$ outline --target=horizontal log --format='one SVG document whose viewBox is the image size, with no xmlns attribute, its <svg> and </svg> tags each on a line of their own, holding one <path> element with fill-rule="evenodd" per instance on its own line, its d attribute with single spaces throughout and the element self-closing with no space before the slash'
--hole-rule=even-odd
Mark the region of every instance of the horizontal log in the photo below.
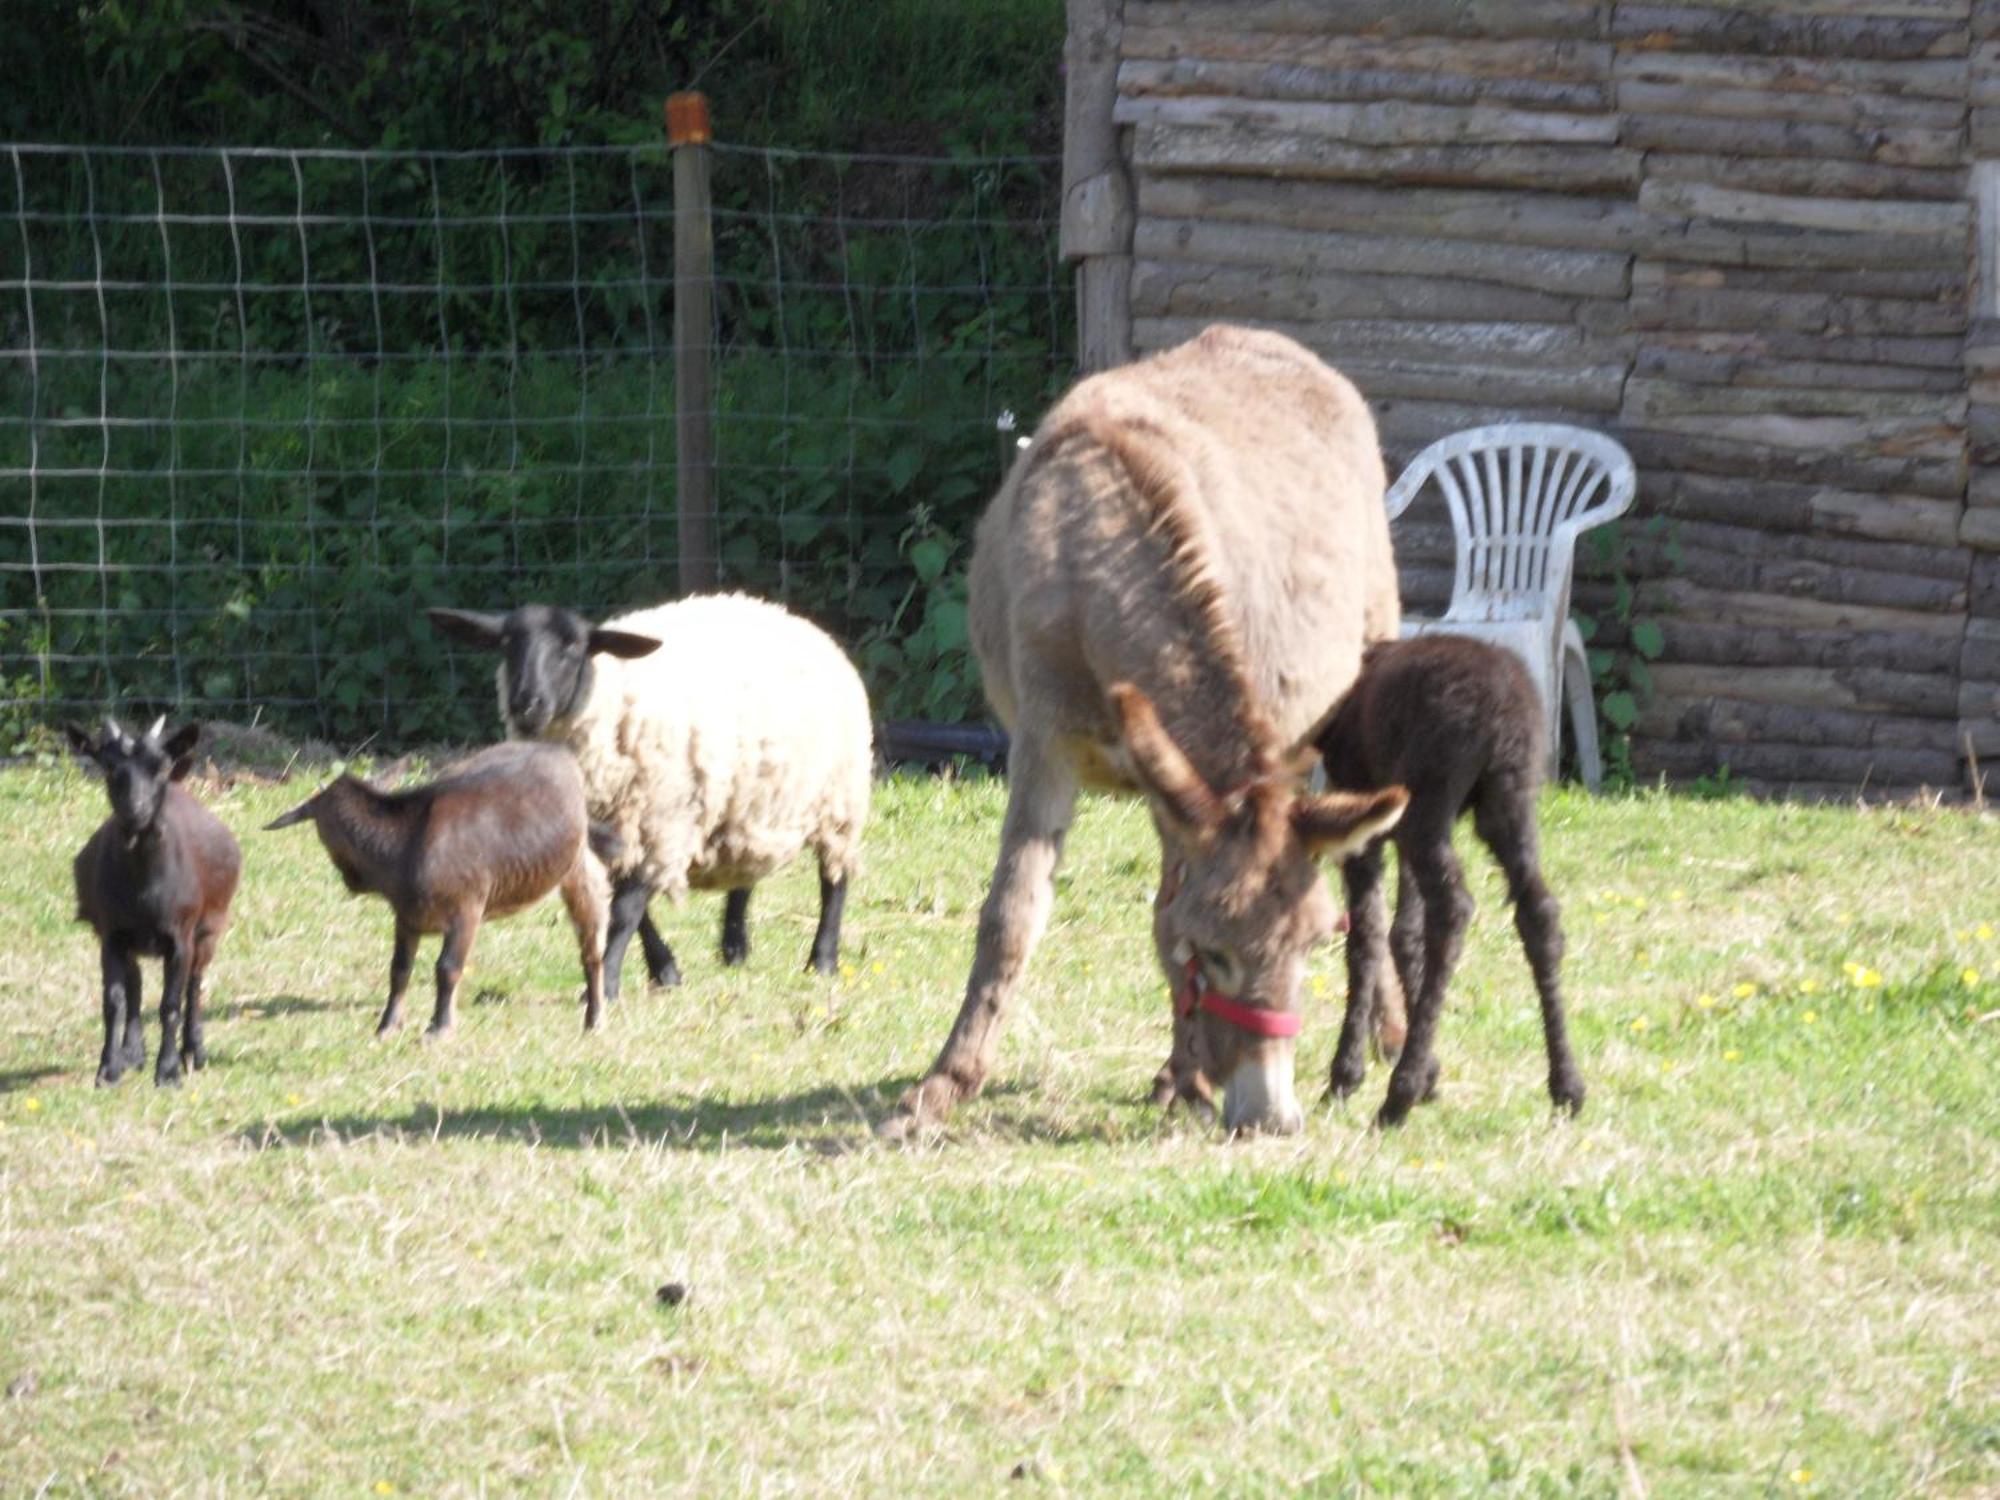
<svg viewBox="0 0 2000 1500">
<path fill-rule="evenodd" d="M 1590 38 L 1602 36 L 1610 6 L 1605 0 L 1347 0 L 1331 5 L 1322 0 L 1128 0 L 1123 17 L 1128 29 L 1178 29 L 1190 31 L 1306 34 L 1313 37 L 1331 32 L 1359 33 L 1377 37 Z"/>
<path fill-rule="evenodd" d="M 2000 621 L 1969 620 L 1957 668 L 1960 678 L 1964 681 L 2000 684 Z"/>
<path fill-rule="evenodd" d="M 1762 193 L 1819 198 L 1886 198 L 1943 201 L 1961 201 L 1967 194 L 1967 171 L 1961 166 L 1925 168 L 1852 161 L 1721 155 L 1660 150 L 1648 153 L 1645 171 L 1648 181 L 1709 183 Z"/>
<path fill-rule="evenodd" d="M 1980 719 L 2000 717 L 2000 682 L 1971 681 L 1962 684 L 1958 699 L 1960 719 Z"/>
<path fill-rule="evenodd" d="M 1516 368 L 1580 368 L 1629 360 L 1629 345 L 1622 339 L 1597 337 L 1574 325 L 1404 321 L 1389 319 L 1358 319 L 1335 322 L 1253 319 L 1249 323 L 1292 336 L 1339 366 L 1350 359 L 1394 359 Z M 1211 321 L 1201 318 L 1137 318 L 1133 323 L 1134 341 L 1147 350 L 1171 347 L 1195 336 Z"/>
<path fill-rule="evenodd" d="M 1203 261 L 1224 265 L 1251 265 L 1310 272 L 1356 272 L 1444 277 L 1582 297 L 1622 298 L 1629 289 L 1629 259 L 1625 255 L 1480 243 L 1417 235 L 1342 233 L 1233 222 L 1207 217 L 1147 217 L 1138 224 L 1133 249 L 1139 257 Z"/>
<path fill-rule="evenodd" d="M 1772 120 L 1750 120 L 1679 114 L 1626 114 L 1620 139 L 1626 146 L 1643 150 L 1688 151 L 1727 154 L 1734 150 L 1746 156 L 1831 158 L 1907 166 L 1944 167 L 1960 164 L 1963 138 L 1960 129 L 1886 128 Z"/>
<path fill-rule="evenodd" d="M 1959 499 L 1964 491 L 1965 462 L 1962 455 L 1949 460 L 1857 455 L 1850 451 L 1781 447 L 1715 436 L 1702 424 L 1689 424 L 1693 430 L 1662 432 L 1628 428 L 1621 436 L 1643 471 L 1648 468 L 1827 485 L 1851 491 L 1867 490 Z"/>
<path fill-rule="evenodd" d="M 1128 58 L 1117 73 L 1120 94 L 1133 98 L 1185 95 L 1221 95 L 1268 100 L 1321 102 L 1391 100 L 1436 104 L 1477 105 L 1512 104 L 1582 112 L 1606 112 L 1614 106 L 1609 82 L 1558 82 L 1538 78 L 1472 77 L 1446 73 L 1310 66 L 1297 61 L 1223 61 L 1200 57 L 1179 57 L 1171 61 Z"/>
<path fill-rule="evenodd" d="M 1739 267 L 1645 260 L 1633 283 L 1643 288 L 1671 287 L 1699 291 L 1722 290 L 1864 298 L 1903 298 L 1919 302 L 1951 305 L 1955 312 L 1954 333 L 1964 329 L 1968 275 L 1964 267 L 1814 267 Z"/>
<path fill-rule="evenodd" d="M 1337 18 L 1307 32 L 1268 30 L 1236 24 L 1219 28 L 1156 27 L 1133 21 L 1128 14 L 1120 45 L 1121 58 L 1135 63 L 1197 61 L 1201 63 L 1293 66 L 1328 72 L 1377 73 L 1479 80 L 1496 87 L 1515 81 L 1601 86 L 1609 83 L 1614 69 L 1614 50 L 1608 43 L 1574 37 L 1507 39 L 1461 36 L 1360 34 L 1336 30 Z"/>
<path fill-rule="evenodd" d="M 1601 425 L 1601 417 L 1567 408 L 1516 406 L 1493 403 L 1458 403 L 1396 398 L 1376 402 L 1376 416 L 1383 450 L 1394 471 L 1432 441 L 1465 428 L 1506 421 L 1566 423 L 1589 427 Z"/>
<path fill-rule="evenodd" d="M 1964 348 L 1962 341 L 1954 337 L 1913 338 L 1801 333 L 1778 330 L 1661 330 L 1646 333 L 1641 345 L 1763 361 L 1807 360 L 1847 364 L 1907 366 L 1914 369 L 1960 371 Z"/>
<path fill-rule="evenodd" d="M 1720 8 L 1620 3 L 1613 12 L 1609 33 L 1613 40 L 1639 49 L 1774 56 L 1837 57 L 1864 60 L 1943 58 L 1964 56 L 1972 40 L 1963 16 L 1926 14 L 1917 17 L 1821 15 L 1752 11 L 1744 7 Z"/>
<path fill-rule="evenodd" d="M 1738 698 L 1754 701 L 1943 717 L 1954 717 L 1959 710 L 1955 680 L 1950 675 L 1895 672 L 1869 668 L 1748 667 L 1684 664 L 1660 661 L 1650 668 L 1655 690 L 1663 696 L 1685 698 L 1708 696 Z"/>
<path fill-rule="evenodd" d="M 1653 419 L 1707 415 L 1730 416 L 1774 414 L 1792 416 L 1841 416 L 1938 424 L 1962 431 L 1966 417 L 1966 398 L 1960 393 L 1915 393 L 1833 387 L 1798 389 L 1686 383 L 1634 376 L 1626 386 L 1624 411 L 1628 421 L 1647 422 Z"/>
<path fill-rule="evenodd" d="M 1814 95 L 1845 98 L 1857 95 L 1882 95 L 1956 103 L 1963 102 L 1966 84 L 1966 64 L 1956 56 L 1932 61 L 1871 61 L 1842 56 L 1820 57 L 1702 54 L 1623 48 L 1615 52 L 1611 74 L 1620 83 L 1678 84 L 1694 88 L 1753 91 L 1771 96 Z"/>
<path fill-rule="evenodd" d="M 2000 555 L 1981 552 L 1974 554 L 1972 561 L 1969 612 L 1975 618 L 2000 619 Z"/>
<path fill-rule="evenodd" d="M 1956 547 L 1961 508 L 1956 500 L 1903 495 L 1882 496 L 1842 491 L 1824 485 L 1790 484 L 1766 479 L 1650 470 L 1641 474 L 1641 496 L 1646 512 L 1682 519 L 1757 526 L 1772 530 L 1807 531 L 1942 547 Z"/>
<path fill-rule="evenodd" d="M 1973 0 L 1971 9 L 1970 28 L 1974 37 L 1983 40 L 2000 36 L 2000 0 Z"/>
<path fill-rule="evenodd" d="M 1969 476 L 1966 498 L 1967 505 L 1972 508 L 2000 507 L 2000 467 L 1979 464 L 1974 466 Z"/>
<path fill-rule="evenodd" d="M 1939 752 L 1956 757 L 1958 747 L 1958 722 L 1956 718 L 1861 713 L 1844 709 L 1754 702 L 1736 698 L 1701 697 L 1681 698 L 1655 694 L 1643 708 L 1637 729 L 1649 736 L 1726 744 L 1777 743 L 1811 747 L 1877 748 Z"/>
<path fill-rule="evenodd" d="M 1638 182 L 1640 154 L 1611 145 L 1453 145 L 1365 147 L 1317 136 L 1253 126 L 1176 125 L 1148 122 L 1133 130 L 1133 163 L 1151 171 L 1229 172 L 1329 180 L 1389 181 L 1405 186 L 1495 185 L 1564 192 L 1629 192 Z"/>
<path fill-rule="evenodd" d="M 1965 547 L 1990 552 L 2000 552 L 2000 508 L 1967 509 L 1960 525 L 1959 540 Z"/>
<path fill-rule="evenodd" d="M 1956 787 L 1961 770 L 1955 754 L 1938 751 L 1709 741 L 1701 743 L 1648 739 L 1643 758 L 1635 741 L 1634 768 L 1679 779 L 1715 774 L 1726 766 L 1732 783 L 1751 794 L 1821 801 L 1850 801 L 1863 787 L 1872 787 L 1883 797 L 1923 787 Z"/>
<path fill-rule="evenodd" d="M 1976 107 L 1969 111 L 1966 147 L 1969 154 L 1976 159 L 1989 159 L 2000 154 L 2000 110 L 1986 107 Z"/>
<path fill-rule="evenodd" d="M 1687 588 L 1704 590 L 1704 608 L 1713 611 L 1726 607 L 1720 596 L 1730 596 L 1726 606 L 1756 611 L 1760 623 L 1772 623 L 1782 613 L 1772 601 L 1783 599 L 1806 601 L 1825 613 L 1809 617 L 1839 620 L 1849 628 L 1861 628 L 1856 611 L 1893 611 L 1899 620 L 1918 613 L 1947 616 L 1962 623 L 1967 603 L 1966 582 L 1880 571 L 1843 570 L 1818 561 L 1790 557 L 1757 548 L 1755 532 L 1742 532 L 1741 550 L 1719 551 L 1676 538 L 1669 558 L 1666 547 L 1635 546 L 1633 567 L 1650 581 L 1667 578 Z M 1648 598 L 1665 597 L 1657 590 L 1648 590 Z"/>
<path fill-rule="evenodd" d="M 1607 416 L 1618 411 L 1624 374 L 1623 364 L 1590 366 L 1575 370 L 1417 363 L 1408 361 L 1374 362 L 1346 359 L 1341 371 L 1353 381 L 1372 405 L 1398 398 L 1453 402 L 1475 402 L 1511 407 L 1559 407 Z"/>
<path fill-rule="evenodd" d="M 1204 262 L 1137 259 L 1134 267 L 1132 309 L 1135 316 L 1281 320 L 1310 322 L 1358 318 L 1516 323 L 1585 321 L 1586 304 L 1574 298 L 1484 282 L 1420 276 L 1392 276 L 1339 272 L 1315 274 L 1285 269 L 1216 265 Z M 1599 302 L 1609 317 L 1617 310 Z"/>
<path fill-rule="evenodd" d="M 1831 199 L 1747 191 L 1704 183 L 1647 181 L 1639 191 L 1640 208 L 1654 213 L 1708 219 L 1719 223 L 1772 225 L 1856 235 L 1909 235 L 1930 238 L 1957 236 L 1961 245 L 1973 222 L 1970 204 Z"/>
<path fill-rule="evenodd" d="M 1851 392 L 1915 392 L 1958 394 L 1965 388 L 1960 373 L 1945 369 L 1823 360 L 1778 360 L 1731 353 L 1715 353 L 1672 346 L 1649 334 L 1636 351 L 1634 375 L 1701 385 L 1776 391 L 1795 389 L 1815 393 L 1832 387 Z"/>
<path fill-rule="evenodd" d="M 1952 491 L 1961 490 L 1965 458 L 1965 430 L 1958 425 L 1908 421 L 1754 415 L 1679 417 L 1641 417 L 1629 411 L 1623 414 L 1622 424 L 1630 434 L 1669 435 L 1730 443 L 1771 453 L 1787 451 L 1856 463 L 1867 460 L 1908 461 L 1950 466 Z"/>
<path fill-rule="evenodd" d="M 1619 119 L 1611 114 L 1517 109 L 1484 105 L 1458 106 L 1391 100 L 1355 104 L 1210 96 L 1122 95 L 1114 108 L 1114 122 L 1119 125 L 1234 132 L 1255 131 L 1356 146 L 1407 148 L 1425 146 L 1499 146 L 1519 143 L 1613 146 L 1618 141 Z"/>
<path fill-rule="evenodd" d="M 1618 110 L 1627 117 L 1712 117 L 1734 120 L 1785 121 L 1842 126 L 1844 136 L 1858 119 L 1867 121 L 1871 131 L 1948 132 L 1955 137 L 1963 121 L 1964 101 L 1908 98 L 1878 93 L 1813 94 L 1756 89 L 1724 88 L 1705 83 L 1661 83 L 1630 81 L 1617 85 Z"/>
<path fill-rule="evenodd" d="M 1755 666 L 1869 667 L 1948 675 L 1959 672 L 1960 645 L 1949 632 L 1774 629 L 1765 624 L 1745 625 L 1730 620 L 1669 617 L 1659 620 L 1666 642 L 1665 659 L 1692 664 Z"/>
<path fill-rule="evenodd" d="M 1729 584 L 1709 585 L 1677 571 L 1644 576 L 1638 592 L 1646 610 L 1662 618 L 1724 618 L 1737 625 L 1781 630 L 1869 631 L 1883 633 L 1932 633 L 1956 640 L 1962 632 L 1965 617 L 1962 611 L 1904 608 L 1853 602 L 1835 602 L 1807 596 L 1752 592 Z"/>
<path fill-rule="evenodd" d="M 1912 299 L 1778 293 L 1761 290 L 1706 289 L 1672 282 L 1659 275 L 1656 263 L 1635 264 L 1626 326 L 1641 333 L 1651 330 L 1776 330 L 1819 335 L 1853 334 L 1862 336 L 1955 335 L 1965 326 L 1963 305 Z"/>
<path fill-rule="evenodd" d="M 1970 562 L 1956 545 L 1925 545 L 1822 536 L 1806 532 L 1776 532 L 1752 524 L 1689 520 L 1675 532 L 1680 544 L 1753 557 L 1761 566 L 1773 560 L 1822 564 L 1840 573 L 1891 575 L 1950 586 L 1955 602 L 1948 607 L 1962 611 Z M 1829 602 L 1843 598 L 1837 589 L 1815 592 L 1815 596 Z M 1782 589 L 1778 592 L 1802 592 L 1796 589 Z"/>
</svg>

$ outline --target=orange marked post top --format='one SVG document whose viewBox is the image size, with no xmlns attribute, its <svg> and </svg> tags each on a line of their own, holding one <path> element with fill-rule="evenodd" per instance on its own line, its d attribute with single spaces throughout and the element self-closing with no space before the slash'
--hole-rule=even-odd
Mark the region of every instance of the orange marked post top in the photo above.
<svg viewBox="0 0 2000 1500">
<path fill-rule="evenodd" d="M 712 138 L 707 96 L 699 92 L 679 92 L 669 95 L 665 106 L 666 128 L 670 146 L 708 144 Z"/>
</svg>

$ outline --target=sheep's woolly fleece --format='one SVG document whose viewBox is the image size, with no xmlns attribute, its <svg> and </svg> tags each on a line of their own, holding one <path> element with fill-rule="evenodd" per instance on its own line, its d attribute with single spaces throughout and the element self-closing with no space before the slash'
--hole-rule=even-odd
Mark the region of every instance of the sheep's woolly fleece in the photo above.
<svg viewBox="0 0 2000 1500">
<path fill-rule="evenodd" d="M 845 653 L 819 628 L 771 603 L 732 593 L 695 597 L 607 620 L 605 626 L 661 640 L 660 650 L 632 661 L 597 654 L 588 702 L 564 733 L 583 773 L 592 815 L 612 828 L 626 849 L 615 869 L 677 899 L 689 889 L 746 888 L 810 846 L 829 880 L 842 880 L 854 869 L 872 787 L 872 726 L 865 691 Z"/>
</svg>

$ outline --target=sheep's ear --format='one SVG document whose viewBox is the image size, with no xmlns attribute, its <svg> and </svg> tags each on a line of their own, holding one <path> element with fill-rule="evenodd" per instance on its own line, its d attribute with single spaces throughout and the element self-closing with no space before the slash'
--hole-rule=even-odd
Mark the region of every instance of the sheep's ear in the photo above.
<svg viewBox="0 0 2000 1500">
<path fill-rule="evenodd" d="M 625 659 L 633 659 L 646 656 L 657 650 L 663 643 L 657 639 L 620 630 L 595 627 L 590 632 L 588 647 L 591 654 L 606 654 Z"/>
<path fill-rule="evenodd" d="M 432 606 L 425 612 L 433 626 L 445 635 L 466 644 L 495 650 L 500 646 L 504 617 L 487 613 Z"/>
<path fill-rule="evenodd" d="M 1187 836 L 1199 840 L 1213 831 L 1222 820 L 1222 808 L 1211 787 L 1163 726 L 1150 699 L 1134 683 L 1112 683 L 1107 694 L 1142 790 Z"/>
<path fill-rule="evenodd" d="M 85 757 L 95 759 L 98 747 L 93 735 L 88 731 L 74 724 L 66 722 L 63 727 L 65 736 L 74 752 Z"/>
<path fill-rule="evenodd" d="M 176 731 L 164 742 L 162 749 L 172 762 L 169 779 L 174 782 L 184 779 L 192 768 L 194 758 L 193 753 L 201 733 L 199 724 L 189 723 Z"/>
<path fill-rule="evenodd" d="M 1370 792 L 1333 792 L 1298 799 L 1292 811 L 1293 828 L 1316 856 L 1349 857 L 1397 824 L 1408 803 L 1408 792 L 1399 785 Z"/>
</svg>

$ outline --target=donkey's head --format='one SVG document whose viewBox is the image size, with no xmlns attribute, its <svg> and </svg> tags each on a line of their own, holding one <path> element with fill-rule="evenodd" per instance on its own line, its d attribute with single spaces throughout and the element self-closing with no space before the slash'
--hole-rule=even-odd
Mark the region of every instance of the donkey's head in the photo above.
<svg viewBox="0 0 2000 1500">
<path fill-rule="evenodd" d="M 1109 694 L 1124 745 L 1163 835 L 1162 882 L 1153 917 L 1156 948 L 1176 1004 L 1174 1060 L 1185 1091 L 1224 1090 L 1223 1124 L 1232 1131 L 1295 1132 L 1303 1122 L 1293 1083 L 1293 1050 L 1302 1007 L 1302 983 L 1308 952 L 1336 932 L 1337 912 L 1317 860 L 1352 853 L 1395 824 L 1408 800 L 1402 787 L 1361 794 L 1302 795 L 1290 779 L 1270 775 L 1235 788 L 1213 788 L 1169 735 L 1143 691 L 1121 682 Z"/>
</svg>

